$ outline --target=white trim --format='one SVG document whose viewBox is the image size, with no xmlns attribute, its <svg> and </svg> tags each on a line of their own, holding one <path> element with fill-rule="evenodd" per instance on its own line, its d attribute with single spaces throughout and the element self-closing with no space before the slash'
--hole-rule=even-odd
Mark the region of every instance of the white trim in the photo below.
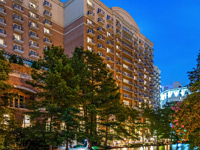
<svg viewBox="0 0 200 150">
<path fill-rule="evenodd" d="M 33 93 L 36 94 L 38 92 L 35 92 L 35 91 L 28 88 L 16 85 L 14 85 L 15 88 L 25 90 Z"/>
<path fill-rule="evenodd" d="M 64 34 L 65 35 L 66 35 L 73 31 L 81 26 L 85 24 L 86 23 L 82 23 L 80 24 L 69 31 Z"/>
</svg>

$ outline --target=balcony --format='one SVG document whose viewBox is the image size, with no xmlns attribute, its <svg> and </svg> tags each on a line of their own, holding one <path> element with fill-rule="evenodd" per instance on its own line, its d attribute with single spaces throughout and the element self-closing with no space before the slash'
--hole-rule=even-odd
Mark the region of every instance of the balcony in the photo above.
<svg viewBox="0 0 200 150">
<path fill-rule="evenodd" d="M 114 43 L 113 42 L 108 40 L 107 42 L 107 46 L 110 47 L 114 47 Z"/>
<path fill-rule="evenodd" d="M 52 27 L 52 22 L 46 19 L 43 21 L 43 24 L 48 27 Z"/>
<path fill-rule="evenodd" d="M 23 0 L 11 0 L 14 2 L 22 4 L 23 2 Z M 0 0 L 0 1 L 1 1 L 2 0 Z"/>
<path fill-rule="evenodd" d="M 116 60 L 116 65 L 122 66 L 121 65 L 123 64 L 121 62 L 117 61 Z"/>
<path fill-rule="evenodd" d="M 13 15 L 13 20 L 18 23 L 20 24 L 24 24 L 22 23 L 24 22 L 22 17 L 16 14 Z"/>
<path fill-rule="evenodd" d="M 98 32 L 104 34 L 106 32 L 104 28 L 100 27 L 98 27 L 97 30 Z"/>
<path fill-rule="evenodd" d="M 36 35 L 36 33 L 31 31 L 29 34 L 29 36 L 31 39 L 38 40 L 39 38 L 37 33 Z"/>
<path fill-rule="evenodd" d="M 30 51 L 29 55 L 30 57 L 35 59 L 39 59 L 39 54 L 38 53 L 34 51 Z"/>
<path fill-rule="evenodd" d="M 52 9 L 52 4 L 49 2 L 45 0 L 43 3 L 43 6 L 48 9 Z"/>
<path fill-rule="evenodd" d="M 46 17 L 51 18 L 52 17 L 52 13 L 46 10 L 44 10 L 43 15 Z"/>
<path fill-rule="evenodd" d="M 87 25 L 92 28 L 96 27 L 95 26 L 95 23 L 93 21 L 89 20 L 87 20 Z"/>
<path fill-rule="evenodd" d="M 116 53 L 116 57 L 119 58 L 121 58 L 121 55 L 118 53 Z"/>
<path fill-rule="evenodd" d="M 88 11 L 87 13 L 87 17 L 91 19 L 92 21 L 95 17 L 95 15 L 92 11 Z"/>
<path fill-rule="evenodd" d="M 87 8 L 91 10 L 94 10 L 95 8 L 95 4 L 94 4 L 91 2 L 87 2 Z"/>
<path fill-rule="evenodd" d="M 99 16 L 104 17 L 105 13 L 102 9 L 98 8 L 97 12 Z"/>
<path fill-rule="evenodd" d="M 100 25 L 104 25 L 105 24 L 105 20 L 101 19 L 103 18 L 98 18 L 98 20 L 97 20 Z"/>
<path fill-rule="evenodd" d="M 107 49 L 107 54 L 109 54 L 114 55 L 114 51 L 110 49 Z"/>
<path fill-rule="evenodd" d="M 32 16 L 29 12 L 29 16 L 31 20 L 32 19 L 36 21 L 40 20 L 39 19 L 39 16 L 37 14 L 33 15 Z"/>
<path fill-rule="evenodd" d="M 39 28 L 40 27 L 36 24 L 31 22 L 29 24 L 29 28 L 34 30 L 38 30 Z"/>
<path fill-rule="evenodd" d="M 130 67 L 124 64 L 123 63 L 123 68 L 125 68 L 127 70 L 132 72 L 133 70 L 134 69 Z"/>
<path fill-rule="evenodd" d="M 121 44 L 121 39 L 117 38 L 116 37 L 116 42 L 117 44 Z"/>
<path fill-rule="evenodd" d="M 97 48 L 100 50 L 105 50 L 105 46 L 101 44 L 100 45 L 99 43 Z"/>
<path fill-rule="evenodd" d="M 7 47 L 6 44 L 6 42 L 2 42 L 4 43 L 0 43 L 0 48 L 4 48 L 3 49 Z"/>
<path fill-rule="evenodd" d="M 124 26 L 123 25 L 122 31 L 123 29 L 123 33 L 128 35 L 129 36 L 133 36 L 133 34 L 129 29 Z"/>
<path fill-rule="evenodd" d="M 6 0 L 0 0 L 0 4 L 5 5 L 6 4 Z"/>
<path fill-rule="evenodd" d="M 113 63 L 114 63 L 114 59 L 108 56 L 107 57 L 107 62 L 110 63 L 108 62 Z"/>
<path fill-rule="evenodd" d="M 131 56 L 132 57 L 133 56 L 132 53 L 125 50 L 123 50 L 123 53 L 127 55 L 127 56 Z"/>
<path fill-rule="evenodd" d="M 116 50 L 121 51 L 121 47 L 117 45 L 116 46 Z"/>
<path fill-rule="evenodd" d="M 123 57 L 123 60 L 128 63 L 130 64 L 134 63 L 132 61 L 125 57 Z"/>
<path fill-rule="evenodd" d="M 2 7 L 0 7 L 0 14 L 1 16 L 5 16 L 6 14 L 6 10 Z"/>
<path fill-rule="evenodd" d="M 5 27 L 6 25 L 6 20 L 5 20 L 2 18 L 0 18 L 0 26 L 1 26 Z"/>
<path fill-rule="evenodd" d="M 44 41 L 45 44 L 50 45 L 52 44 L 52 40 L 49 39 L 45 37 L 43 41 Z"/>
<path fill-rule="evenodd" d="M 107 24 L 107 30 L 112 32 L 113 30 L 113 26 L 109 24 Z"/>
<path fill-rule="evenodd" d="M 6 31 L 2 29 L 0 29 L 0 37 L 4 37 L 3 38 L 7 36 L 6 33 Z"/>
<path fill-rule="evenodd" d="M 96 53 L 100 56 L 104 58 L 105 56 L 105 54 L 100 52 Z"/>
<path fill-rule="evenodd" d="M 23 48 L 20 48 L 16 46 L 14 46 L 13 49 L 13 51 L 19 54 L 23 54 L 24 52 Z"/>
<path fill-rule="evenodd" d="M 124 90 L 128 92 L 134 93 L 134 91 L 129 88 L 124 86 L 123 89 Z"/>
<path fill-rule="evenodd" d="M 24 42 L 23 38 L 17 39 L 19 38 L 13 37 L 13 41 L 19 44 L 23 44 Z"/>
<path fill-rule="evenodd" d="M 101 35 L 98 35 L 97 39 L 99 40 L 97 41 L 104 42 L 105 42 L 105 37 Z"/>
<path fill-rule="evenodd" d="M 29 42 L 29 47 L 33 49 L 37 49 L 35 50 L 39 49 L 39 44 L 31 42 Z"/>
<path fill-rule="evenodd" d="M 112 40 L 114 37 L 115 36 L 111 33 L 110 33 L 106 35 L 108 36 L 107 37 Z"/>
<path fill-rule="evenodd" d="M 114 70 L 114 67 L 109 65 L 107 65 L 107 69 Z"/>
<path fill-rule="evenodd" d="M 96 36 L 95 35 L 95 31 L 91 30 L 93 29 L 88 29 L 87 32 L 88 35 L 92 37 Z"/>
<path fill-rule="evenodd" d="M 13 7 L 14 10 L 20 13 L 24 13 L 23 7 L 17 4 L 14 4 Z"/>
<path fill-rule="evenodd" d="M 38 5 L 34 4 L 30 2 L 29 4 L 29 8 L 34 11 L 38 11 L 39 9 Z"/>
<path fill-rule="evenodd" d="M 122 42 L 122 43 L 124 47 L 129 49 L 130 51 L 130 49 L 133 50 L 133 47 L 131 46 L 132 45 L 125 42 Z"/>
<path fill-rule="evenodd" d="M 20 29 L 19 27 L 14 25 L 13 30 L 18 33 L 21 34 L 25 33 L 24 32 L 22 26 Z"/>
<path fill-rule="evenodd" d="M 47 32 L 48 31 L 44 32 L 44 35 L 48 36 L 52 36 L 52 32 L 51 31 Z"/>
<path fill-rule="evenodd" d="M 88 44 L 92 46 L 96 45 L 95 42 L 95 40 L 91 39 L 92 40 L 88 40 Z"/>
<path fill-rule="evenodd" d="M 129 78 L 133 78 L 134 77 L 130 74 L 126 72 L 123 72 L 123 76 L 124 75 Z"/>
<path fill-rule="evenodd" d="M 119 21 L 118 23 L 117 21 L 116 26 L 118 29 L 121 29 L 121 25 Z"/>
<path fill-rule="evenodd" d="M 131 43 L 132 45 L 133 41 L 133 40 L 127 36 L 123 35 L 122 37 L 124 41 L 125 40 L 127 42 Z"/>
<path fill-rule="evenodd" d="M 121 31 L 120 30 L 116 30 L 116 36 L 121 37 Z"/>
<path fill-rule="evenodd" d="M 127 94 L 123 94 L 123 97 L 129 99 L 133 99 L 133 97 Z"/>
<path fill-rule="evenodd" d="M 123 72 L 119 69 L 116 69 L 116 73 L 122 74 L 121 73 Z"/>
<path fill-rule="evenodd" d="M 113 18 L 108 15 L 107 18 L 107 22 L 112 24 L 113 22 Z"/>
<path fill-rule="evenodd" d="M 134 83 L 126 79 L 123 79 L 123 82 L 129 85 L 133 86 L 134 84 Z"/>
</svg>

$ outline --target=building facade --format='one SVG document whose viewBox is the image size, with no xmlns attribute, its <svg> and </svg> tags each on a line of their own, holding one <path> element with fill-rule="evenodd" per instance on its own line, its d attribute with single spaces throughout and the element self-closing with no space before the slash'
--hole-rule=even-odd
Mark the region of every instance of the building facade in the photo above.
<svg viewBox="0 0 200 150">
<path fill-rule="evenodd" d="M 184 86 L 182 86 L 180 82 L 174 82 L 173 85 L 161 86 L 160 102 L 160 107 L 163 108 L 164 108 L 164 105 L 168 103 L 178 102 L 183 101 L 184 97 L 185 99 L 187 95 L 191 93 L 190 92 L 188 88 Z"/>
<path fill-rule="evenodd" d="M 43 49 L 52 44 L 60 46 L 63 46 L 63 17 L 59 15 L 63 13 L 63 3 L 58 0 L 51 0 L 47 1 L 39 0 L 0 0 L 0 48 L 5 50 L 8 55 L 15 54 L 27 61 L 26 63 L 36 60 L 43 54 Z"/>
<path fill-rule="evenodd" d="M 154 109 L 159 108 L 160 108 L 160 93 L 161 79 L 161 72 L 158 67 L 159 66 L 155 66 L 154 64 L 154 68 L 153 75 L 154 75 L 153 80 L 153 105 Z"/>
<path fill-rule="evenodd" d="M 43 54 L 43 49 L 50 45 L 60 46 L 65 49 L 65 53 L 71 57 L 75 47 L 84 47 L 84 49 L 96 52 L 102 57 L 119 85 L 121 94 L 121 98 L 124 104 L 133 107 L 140 107 L 142 103 L 148 103 L 151 107 L 153 104 L 153 48 L 154 44 L 143 35 L 133 18 L 124 10 L 122 8 L 116 7 L 109 8 L 99 0 L 69 0 L 63 4 L 60 0 L 0 0 L 0 49 L 4 50 L 8 56 L 14 54 L 23 59 L 25 64 L 30 65 L 32 61 L 38 60 Z"/>
<path fill-rule="evenodd" d="M 133 18 L 124 10 L 122 8 L 116 7 L 109 8 L 99 0 L 68 0 L 64 5 L 64 47 L 65 51 L 68 55 L 72 55 L 73 51 L 76 46 L 83 46 L 85 50 L 89 50 L 98 53 L 104 60 L 110 70 L 113 74 L 120 88 L 121 98 L 125 105 L 128 105 L 132 107 L 136 107 L 141 106 L 142 102 L 147 103 L 152 106 L 153 102 L 153 43 L 140 33 L 140 30 Z"/>
</svg>

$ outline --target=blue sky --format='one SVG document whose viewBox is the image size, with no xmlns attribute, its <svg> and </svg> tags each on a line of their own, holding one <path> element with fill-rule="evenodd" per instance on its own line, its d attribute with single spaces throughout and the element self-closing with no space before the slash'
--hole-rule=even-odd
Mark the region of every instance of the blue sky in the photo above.
<svg viewBox="0 0 200 150">
<path fill-rule="evenodd" d="M 143 34 L 148 38 L 155 44 L 154 49 L 154 64 L 158 66 L 162 72 L 161 75 L 161 84 L 164 85 L 172 84 L 174 81 L 178 81 L 185 85 L 189 83 L 187 72 L 192 70 L 193 66 L 195 68 L 197 55 L 200 48 L 200 1 L 198 0 L 150 0 L 100 0 L 104 3 L 109 7 L 117 6 L 124 9 L 131 15 L 138 25 L 142 34 Z"/>
</svg>

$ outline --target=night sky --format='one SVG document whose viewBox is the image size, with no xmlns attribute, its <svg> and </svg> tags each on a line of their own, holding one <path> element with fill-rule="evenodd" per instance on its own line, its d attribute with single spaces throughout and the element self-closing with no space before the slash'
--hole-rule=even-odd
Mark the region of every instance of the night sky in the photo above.
<svg viewBox="0 0 200 150">
<path fill-rule="evenodd" d="M 200 0 L 136 0 L 100 0 L 104 3 L 109 7 L 117 6 L 122 8 L 126 10 L 133 18 L 136 22 L 139 27 L 142 34 L 143 34 L 155 44 L 154 49 L 154 64 L 158 66 L 162 72 L 161 75 L 161 85 L 171 85 L 174 81 L 178 81 L 185 85 L 189 83 L 187 72 L 192 70 L 193 66 L 195 68 L 197 55 L 200 48 Z M 67 0 L 60 0 L 65 1 Z"/>
</svg>

